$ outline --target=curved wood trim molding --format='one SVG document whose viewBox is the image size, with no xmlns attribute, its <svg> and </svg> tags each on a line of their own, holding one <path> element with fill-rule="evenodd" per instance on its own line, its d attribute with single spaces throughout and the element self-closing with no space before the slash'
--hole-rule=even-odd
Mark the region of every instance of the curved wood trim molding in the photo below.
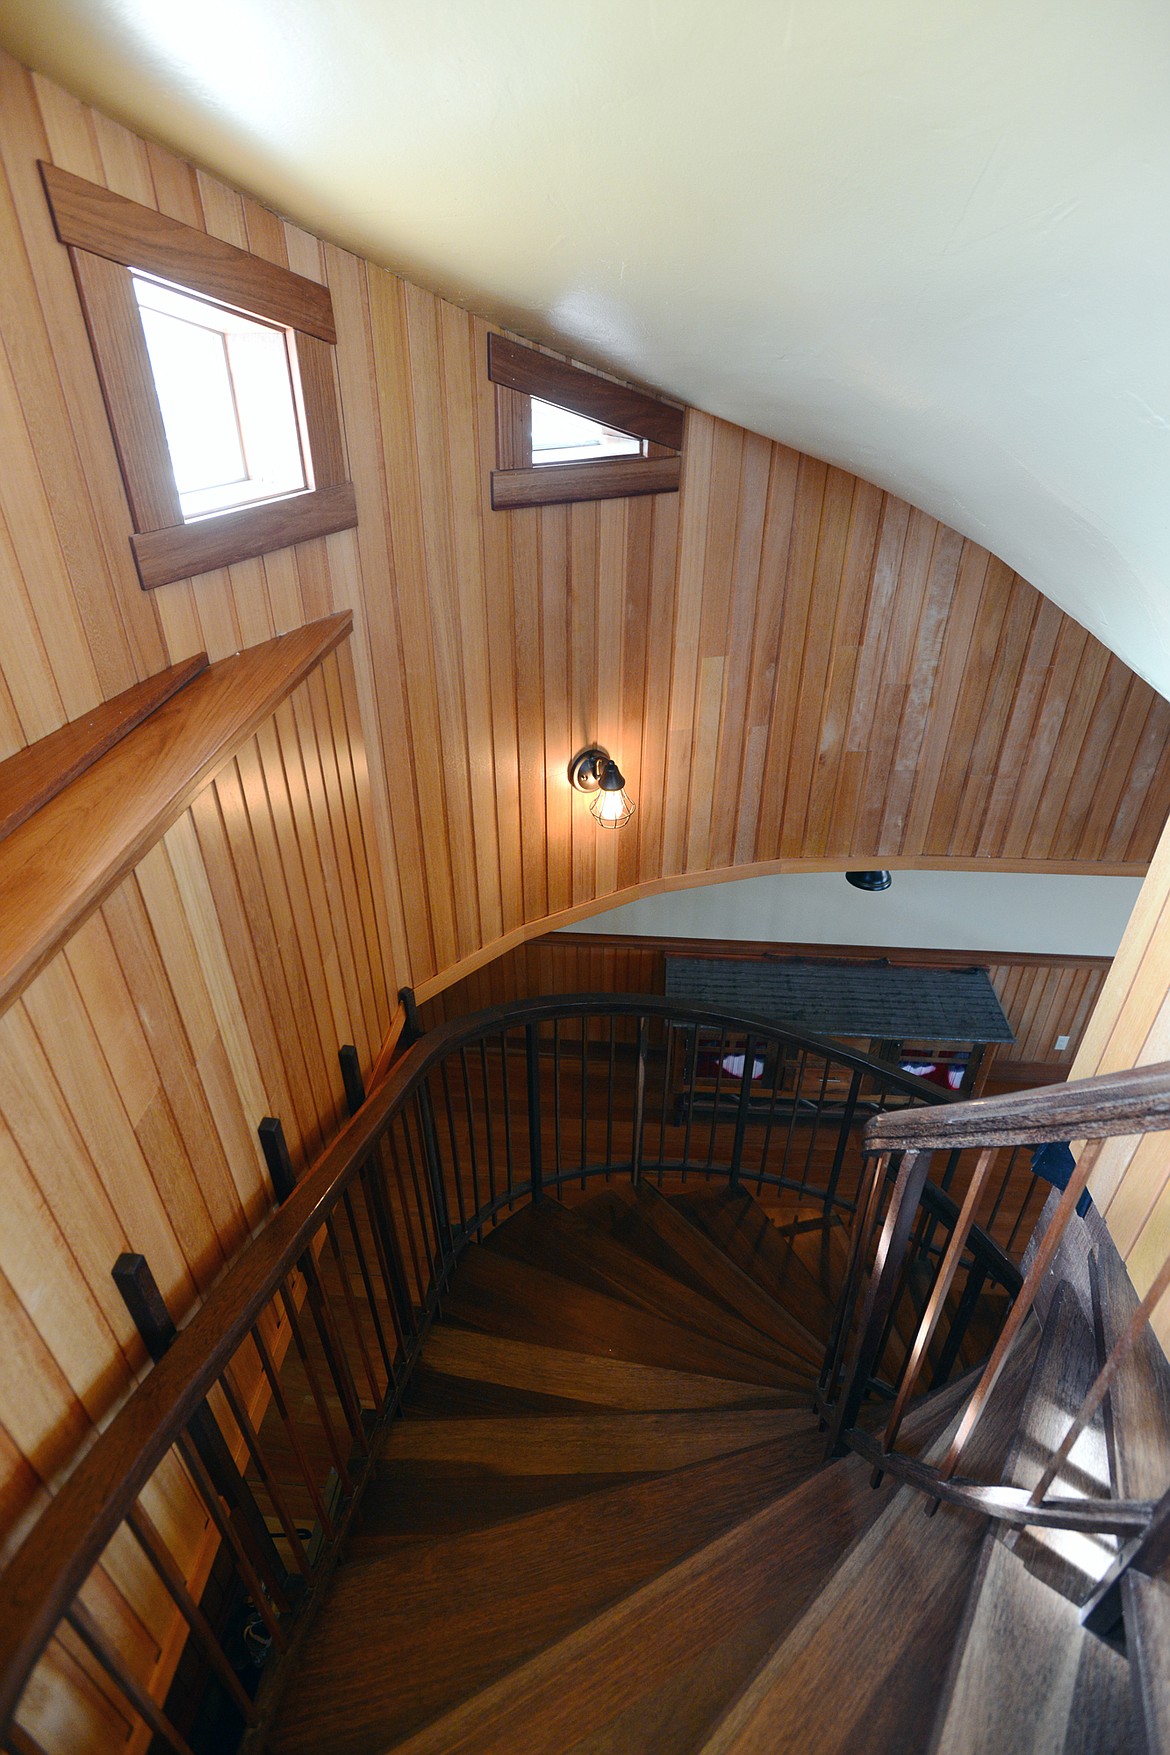
<svg viewBox="0 0 1170 1755">
<path fill-rule="evenodd" d="M 1043 873 L 1066 874 L 1072 869 L 1067 862 L 990 859 L 976 862 L 968 858 L 900 858 L 877 854 L 840 859 L 781 859 L 701 872 L 681 873 L 636 884 L 523 925 L 414 987 L 414 996 L 420 1006 L 500 957 L 537 938 L 647 896 L 779 873 L 831 873 L 878 864 L 890 870 L 915 870 Z M 384 1077 L 396 1055 L 403 1019 L 398 1011 L 372 1069 L 370 1087 Z M 1142 873 L 1131 864 L 1097 863 L 1076 865 L 1077 875 L 1134 877 Z M 986 961 L 993 960 L 991 953 L 948 952 L 960 961 L 969 956 Z M 874 947 L 872 954 L 881 955 L 881 947 Z"/>
</svg>

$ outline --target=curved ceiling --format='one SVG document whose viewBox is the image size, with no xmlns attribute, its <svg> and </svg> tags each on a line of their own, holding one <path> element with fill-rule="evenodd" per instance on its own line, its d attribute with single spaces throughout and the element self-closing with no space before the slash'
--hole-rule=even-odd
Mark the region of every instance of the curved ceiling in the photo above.
<svg viewBox="0 0 1170 1755">
<path fill-rule="evenodd" d="M 998 552 L 1167 695 L 1170 674 L 1170 9 L 1144 0 L 782 0 L 317 0 L 0 0 L 0 38 L 23 59 L 145 132 L 200 160 L 308 226 L 527 334 L 870 477 Z"/>
</svg>

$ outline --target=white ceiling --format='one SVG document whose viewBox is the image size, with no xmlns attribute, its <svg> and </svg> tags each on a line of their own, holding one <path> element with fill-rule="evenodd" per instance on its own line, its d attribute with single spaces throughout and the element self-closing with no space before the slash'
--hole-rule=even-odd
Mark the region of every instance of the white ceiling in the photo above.
<svg viewBox="0 0 1170 1755">
<path fill-rule="evenodd" d="M 526 0 L 0 0 L 0 37 L 20 56 L 127 121 L 198 159 L 310 226 L 481 311 L 601 365 L 848 467 L 902 494 L 999 553 L 1170 695 L 1170 12 L 1162 0 Z"/>
</svg>

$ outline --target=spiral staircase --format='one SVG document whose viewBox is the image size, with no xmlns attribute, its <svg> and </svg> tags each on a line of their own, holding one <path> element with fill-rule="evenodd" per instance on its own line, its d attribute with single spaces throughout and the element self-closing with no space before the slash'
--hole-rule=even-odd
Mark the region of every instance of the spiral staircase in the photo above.
<svg viewBox="0 0 1170 1755">
<path fill-rule="evenodd" d="M 141 1257 L 122 1258 L 118 1278 L 157 1364 L 53 1501 L 0 1581 L 0 1724 L 11 1755 L 81 1748 L 58 1732 L 66 1659 L 122 1711 L 129 1746 L 201 1755 L 268 1749 L 275 1755 L 773 1755 L 777 1751 L 1109 1751 L 1170 1749 L 1170 1502 L 1170 1375 L 1102 1221 L 1074 1212 L 1094 1150 L 1059 1197 L 1029 1175 L 1028 1142 L 1170 1126 L 1170 1068 L 979 1103 L 949 1103 L 896 1068 L 747 1020 L 610 996 L 580 996 L 486 1013 L 424 1036 L 367 1099 L 352 1054 L 341 1056 L 353 1119 L 319 1163 L 295 1178 L 275 1118 L 260 1127 L 279 1209 L 181 1333 L 170 1323 Z M 144 1676 L 114 1622 L 101 1623 L 95 1580 L 126 1581 L 135 1553 L 156 1578 L 157 1651 L 177 1654 Z M 192 1496 L 208 1540 L 182 1553 L 165 1513 Z"/>
</svg>

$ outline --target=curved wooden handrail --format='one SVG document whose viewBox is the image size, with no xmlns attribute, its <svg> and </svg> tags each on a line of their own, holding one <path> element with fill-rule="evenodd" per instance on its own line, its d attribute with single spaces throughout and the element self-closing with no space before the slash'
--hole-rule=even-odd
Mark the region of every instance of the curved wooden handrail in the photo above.
<svg viewBox="0 0 1170 1755">
<path fill-rule="evenodd" d="M 50 1502 L 0 1578 L 0 1723 L 6 1725 L 37 1659 L 120 1523 L 252 1328 L 281 1280 L 295 1267 L 360 1170 L 385 1128 L 430 1072 L 448 1054 L 499 1031 L 552 1020 L 598 1014 L 655 1017 L 671 1023 L 703 1025 L 801 1046 L 848 1068 L 880 1077 L 884 1084 L 932 1106 L 953 1101 L 951 1095 L 895 1066 L 867 1058 L 832 1041 L 782 1029 L 764 1020 L 679 1004 L 664 997 L 601 993 L 541 998 L 489 1009 L 433 1029 L 402 1056 L 209 1295 L 163 1357 L 137 1387 Z"/>
<path fill-rule="evenodd" d="M 1060 1085 L 960 1103 L 946 1109 L 898 1111 L 873 1117 L 866 1126 L 865 1141 L 868 1152 L 948 1150 L 969 1147 L 1011 1146 L 1081 1139 L 1096 1139 L 1170 1128 L 1170 1061 L 1118 1073 L 1105 1074 Z"/>
</svg>

